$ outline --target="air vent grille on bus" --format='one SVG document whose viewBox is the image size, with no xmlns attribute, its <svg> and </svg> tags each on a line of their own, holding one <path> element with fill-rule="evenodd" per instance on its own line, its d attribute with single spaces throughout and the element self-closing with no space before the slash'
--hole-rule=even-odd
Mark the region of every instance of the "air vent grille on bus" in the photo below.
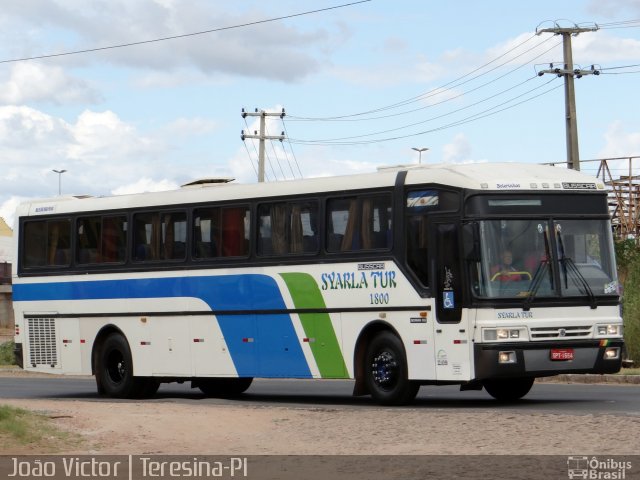
<svg viewBox="0 0 640 480">
<path fill-rule="evenodd" d="M 57 357 L 55 326 L 55 320 L 52 318 L 27 318 L 29 349 L 29 363 L 33 366 L 41 365 L 56 366 L 58 362 Z"/>
<path fill-rule="evenodd" d="M 566 326 L 564 327 L 541 327 L 531 328 L 531 339 L 554 339 L 569 338 L 573 339 L 578 338 L 589 338 L 591 335 L 591 326 Z"/>
</svg>

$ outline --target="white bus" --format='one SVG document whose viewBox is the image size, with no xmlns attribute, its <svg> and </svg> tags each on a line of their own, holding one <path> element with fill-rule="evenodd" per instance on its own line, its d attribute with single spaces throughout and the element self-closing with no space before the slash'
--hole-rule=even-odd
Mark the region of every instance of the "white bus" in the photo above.
<svg viewBox="0 0 640 480">
<path fill-rule="evenodd" d="M 527 394 L 536 378 L 565 373 L 612 373 L 620 370 L 623 341 L 613 243 L 605 187 L 598 179 L 548 165 L 492 164 L 393 167 L 370 174 L 261 184 L 203 184 L 174 191 L 98 198 L 61 197 L 22 204 L 16 212 L 16 262 L 13 275 L 17 362 L 27 371 L 95 376 L 99 393 L 112 397 L 147 397 L 153 395 L 161 382 L 186 381 L 209 396 L 238 395 L 246 390 L 254 377 L 355 379 L 354 395 L 371 395 L 381 404 L 402 404 L 412 401 L 421 385 L 459 384 L 463 390 L 485 388 L 494 398 L 509 402 Z"/>
</svg>

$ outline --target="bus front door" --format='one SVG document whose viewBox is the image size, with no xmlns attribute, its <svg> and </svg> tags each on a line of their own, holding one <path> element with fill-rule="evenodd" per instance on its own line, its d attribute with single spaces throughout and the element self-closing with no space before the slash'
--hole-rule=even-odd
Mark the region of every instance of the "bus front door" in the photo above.
<svg viewBox="0 0 640 480">
<path fill-rule="evenodd" d="M 432 291 L 434 292 L 436 309 L 436 321 L 434 325 L 434 339 L 436 370 L 436 380 L 441 381 L 465 381 L 470 379 L 472 351 L 473 347 L 470 341 L 469 329 L 470 325 L 467 309 L 462 309 L 463 281 L 461 263 L 460 240 L 460 223 L 453 220 L 438 219 L 432 223 L 431 231 L 435 237 L 433 244 L 432 257 L 431 262 L 434 282 Z"/>
</svg>

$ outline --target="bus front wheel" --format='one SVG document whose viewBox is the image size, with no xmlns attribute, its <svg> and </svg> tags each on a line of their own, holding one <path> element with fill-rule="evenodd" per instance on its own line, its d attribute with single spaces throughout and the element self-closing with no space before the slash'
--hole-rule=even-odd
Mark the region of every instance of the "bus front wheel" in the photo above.
<svg viewBox="0 0 640 480">
<path fill-rule="evenodd" d="M 534 377 L 526 377 L 524 378 L 488 379 L 483 382 L 484 387 L 489 394 L 497 400 L 503 402 L 511 402 L 519 400 L 527 394 L 531 389 L 535 379 Z"/>
<path fill-rule="evenodd" d="M 384 331 L 374 337 L 367 348 L 365 358 L 365 380 L 369 391 L 374 399 L 382 405 L 402 405 L 413 401 L 420 387 L 418 383 L 408 380 L 408 369 L 404 347 L 400 339 L 391 332 Z"/>
</svg>

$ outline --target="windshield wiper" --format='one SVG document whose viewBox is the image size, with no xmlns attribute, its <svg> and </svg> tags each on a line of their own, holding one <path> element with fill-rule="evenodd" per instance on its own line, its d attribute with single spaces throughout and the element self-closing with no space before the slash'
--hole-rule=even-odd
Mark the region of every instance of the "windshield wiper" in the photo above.
<svg viewBox="0 0 640 480">
<path fill-rule="evenodd" d="M 551 274 L 551 270 L 549 267 L 549 259 L 543 259 L 538 266 L 529 287 L 529 291 L 526 298 L 523 306 L 523 310 L 526 311 L 530 310 L 531 304 L 537 293 L 544 277 L 544 273 L 548 270 Z M 551 284 L 553 284 L 552 276 L 550 276 Z"/>
<path fill-rule="evenodd" d="M 551 256 L 547 231 L 545 228 L 544 235 L 545 257 L 540 262 L 532 280 L 530 285 L 528 294 L 523 306 L 523 310 L 527 311 L 531 309 L 531 304 L 537 293 L 544 277 L 544 273 L 548 270 L 549 274 L 550 287 L 553 291 L 553 272 L 550 265 Z"/>
<path fill-rule="evenodd" d="M 567 273 L 568 271 L 572 272 L 575 276 L 571 278 L 575 285 L 579 287 L 582 286 L 590 301 L 590 309 L 597 309 L 597 301 L 595 296 L 587 281 L 579 270 L 574 261 L 569 257 L 565 257 L 561 259 L 561 261 L 565 275 L 565 288 L 568 288 Z"/>
<path fill-rule="evenodd" d="M 582 287 L 589 298 L 590 302 L 590 309 L 597 309 L 597 302 L 594 294 L 588 283 L 571 258 L 565 255 L 564 245 L 560 231 L 557 231 L 558 244 L 561 258 L 560 259 L 564 275 L 564 279 L 565 289 L 568 289 L 568 271 L 575 275 L 571 277 L 573 282 L 578 288 Z"/>
</svg>

